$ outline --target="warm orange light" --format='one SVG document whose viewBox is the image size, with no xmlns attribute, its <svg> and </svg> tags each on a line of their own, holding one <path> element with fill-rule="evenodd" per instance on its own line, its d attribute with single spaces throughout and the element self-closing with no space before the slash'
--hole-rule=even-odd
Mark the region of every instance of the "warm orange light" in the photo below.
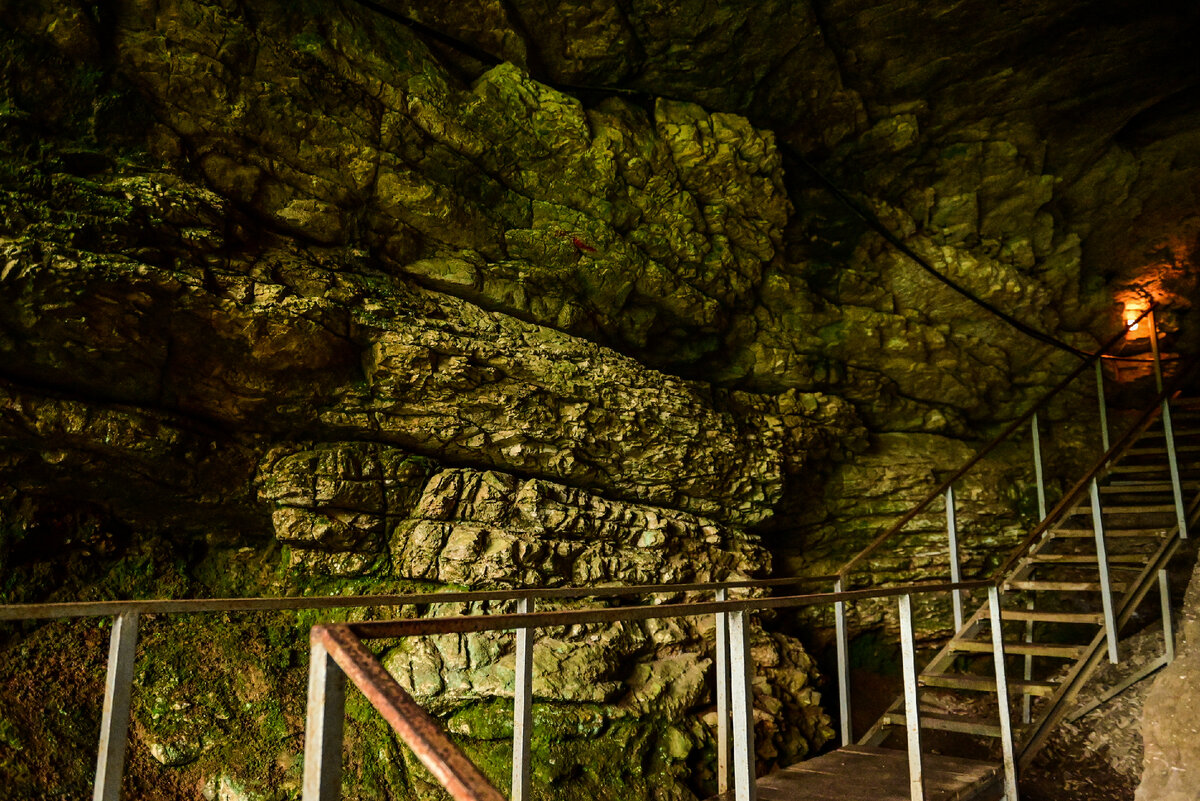
<svg viewBox="0 0 1200 801">
<path fill-rule="evenodd" d="M 1124 308 L 1123 313 L 1124 323 L 1130 335 L 1138 335 L 1145 321 L 1144 315 L 1148 308 L 1144 302 L 1140 303 L 1127 303 Z"/>
</svg>

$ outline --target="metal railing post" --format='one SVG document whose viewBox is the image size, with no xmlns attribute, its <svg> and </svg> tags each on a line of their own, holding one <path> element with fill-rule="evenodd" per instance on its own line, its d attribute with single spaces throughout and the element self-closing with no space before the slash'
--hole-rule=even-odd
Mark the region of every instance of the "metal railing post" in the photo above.
<svg viewBox="0 0 1200 801">
<path fill-rule="evenodd" d="M 1038 418 L 1035 412 L 1031 421 L 1032 444 L 1037 491 L 1039 523 L 1045 519 L 1047 511 L 1046 504 L 1046 495 Z"/>
<path fill-rule="evenodd" d="M 953 484 L 946 488 L 945 500 L 951 583 L 958 584 L 961 580 L 961 571 L 957 533 L 955 499 Z M 955 588 L 952 592 L 952 600 L 954 623 L 956 633 L 963 628 L 963 610 L 962 591 Z"/>
<path fill-rule="evenodd" d="M 1004 772 L 1005 801 L 1017 801 L 1018 797 L 1015 754 L 1008 687 L 1006 673 L 1001 611 L 998 587 L 989 587 L 988 598 L 996 681 Z"/>
<path fill-rule="evenodd" d="M 1171 664 L 1175 657 L 1174 630 L 1171 610 L 1169 580 L 1166 569 L 1159 569 L 1158 574 L 1158 579 L 1164 639 L 1164 657 L 1166 664 Z"/>
<path fill-rule="evenodd" d="M 1150 341 L 1153 359 L 1153 367 L 1155 376 L 1156 388 L 1160 394 L 1163 390 L 1163 379 L 1159 343 L 1159 334 L 1157 326 L 1156 314 L 1152 306 L 1148 314 L 1150 330 Z"/>
<path fill-rule="evenodd" d="M 133 673 L 138 633 L 138 614 L 129 612 L 120 614 L 113 619 L 109 648 L 103 708 L 92 801 L 118 801 L 123 774 L 130 713 Z"/>
<path fill-rule="evenodd" d="M 513 758 L 511 780 L 511 801 L 527 801 L 530 797 L 530 751 L 532 722 L 533 630 L 527 627 L 516 629 L 513 735 Z M 534 598 L 526 597 L 517 600 L 517 612 L 531 614 L 534 610 Z"/>
<path fill-rule="evenodd" d="M 1030 723 L 1032 718 L 1032 695 L 1025 689 L 1022 700 L 1022 722 L 1026 724 Z M 1023 677 L 1028 683 L 1033 677 L 1034 654 L 1025 654 L 1024 659 L 1024 666 Z M 1034 621 L 1031 619 L 1026 621 L 1024 639 L 1028 645 L 1034 642 Z M 1035 608 L 1035 601 L 1031 596 L 1026 603 L 1026 609 L 1032 612 Z"/>
<path fill-rule="evenodd" d="M 913 623 L 911 594 L 899 595 L 899 615 L 904 692 L 908 755 L 910 795 L 911 801 L 924 801 L 925 793 L 921 747 L 920 717 Z"/>
<path fill-rule="evenodd" d="M 835 628 L 839 698 L 839 709 L 841 724 L 840 741 L 843 746 L 852 744 L 853 730 L 850 697 L 850 679 L 847 624 L 845 602 L 839 600 L 834 603 L 835 617 Z M 834 591 L 840 593 L 844 588 L 842 579 L 838 579 L 834 586 Z"/>
<path fill-rule="evenodd" d="M 1110 448 L 1109 430 L 1108 425 L 1102 359 L 1096 359 L 1095 366 L 1099 411 L 1099 421 L 1103 448 L 1101 453 L 1107 453 Z"/>
<path fill-rule="evenodd" d="M 1176 450 L 1169 400 L 1164 399 L 1162 403 L 1162 420 L 1165 443 L 1172 486 L 1173 497 L 1180 539 L 1187 539 L 1187 516 L 1183 496 L 1182 485 Z"/>
<path fill-rule="evenodd" d="M 729 612 L 731 694 L 732 698 L 734 773 L 735 777 L 734 796 L 735 801 L 756 801 L 755 753 L 751 672 L 753 668 L 749 645 L 749 613 L 744 610 Z"/>
<path fill-rule="evenodd" d="M 1119 660 L 1116 625 L 1107 555 L 1098 481 L 1093 477 L 1089 489 L 1091 500 L 1094 535 L 1096 547 L 1109 659 L 1112 664 L 1117 664 Z"/>
<path fill-rule="evenodd" d="M 311 646 L 305 736 L 303 786 L 302 801 L 336 801 L 340 795 L 346 676 L 321 643 L 314 641 Z"/>
<path fill-rule="evenodd" d="M 720 795 L 728 792 L 733 784 L 733 771 L 731 726 L 730 659 L 729 616 L 727 612 L 720 612 L 715 615 L 716 621 L 716 655 L 717 677 L 716 684 L 718 725 L 717 738 L 718 786 Z M 728 591 L 724 588 L 720 588 L 715 591 L 715 601 L 720 602 L 728 600 Z"/>
</svg>

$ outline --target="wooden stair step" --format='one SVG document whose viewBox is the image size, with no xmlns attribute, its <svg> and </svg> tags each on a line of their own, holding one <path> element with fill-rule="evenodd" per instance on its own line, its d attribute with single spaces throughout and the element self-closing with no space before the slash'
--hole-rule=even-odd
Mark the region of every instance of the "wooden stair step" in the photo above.
<svg viewBox="0 0 1200 801">
<path fill-rule="evenodd" d="M 1143 529 L 1105 529 L 1106 538 L 1116 537 L 1131 538 L 1150 538 L 1161 539 L 1169 529 L 1158 527 Z M 1094 531 L 1089 528 L 1062 528 L 1054 530 L 1051 534 L 1051 538 L 1059 537 L 1068 538 L 1094 538 Z"/>
<path fill-rule="evenodd" d="M 1161 446 L 1141 447 L 1131 448 L 1125 452 L 1126 456 L 1133 455 L 1152 455 L 1165 454 L 1167 451 L 1165 444 Z M 1195 452 L 1200 451 L 1200 445 L 1192 444 L 1176 444 L 1176 452 Z"/>
<path fill-rule="evenodd" d="M 1005 654 L 1042 656 L 1069 659 L 1077 659 L 1084 653 L 1086 646 L 1046 643 L 1006 643 L 1004 645 Z M 982 640 L 954 639 L 948 645 L 949 650 L 957 652 L 984 653 L 992 653 L 992 640 Z"/>
<path fill-rule="evenodd" d="M 1040 552 L 1029 557 L 1029 561 L 1047 564 L 1097 564 L 1099 558 L 1094 554 L 1057 554 Z M 1142 564 L 1148 562 L 1153 554 L 1108 554 L 1108 563 Z"/>
<path fill-rule="evenodd" d="M 983 719 L 972 718 L 922 710 L 920 716 L 921 728 L 962 733 L 995 738 L 1001 736 L 1000 725 Z M 889 725 L 904 726 L 908 723 L 902 710 L 898 712 L 887 712 L 883 717 L 883 722 Z"/>
<path fill-rule="evenodd" d="M 1193 436 L 1200 435 L 1200 428 L 1178 426 L 1177 421 L 1173 419 L 1172 422 L 1173 433 L 1174 437 Z M 1164 437 L 1164 432 L 1160 429 L 1156 430 L 1148 430 L 1143 433 L 1139 441 L 1149 439 L 1158 439 Z"/>
<path fill-rule="evenodd" d="M 1093 613 L 1066 612 L 1031 610 L 1001 609 L 1001 620 L 1066 623 L 1097 624 L 1103 624 L 1103 613 Z"/>
<path fill-rule="evenodd" d="M 1150 493 L 1164 493 L 1173 492 L 1173 484 L 1169 481 L 1164 482 L 1131 482 L 1105 485 L 1100 487 L 1101 494 L 1127 494 Z M 1200 485 L 1194 481 L 1181 481 L 1181 489 L 1194 489 Z"/>
<path fill-rule="evenodd" d="M 1116 465 L 1110 469 L 1109 474 L 1130 474 L 1135 475 L 1149 473 L 1162 473 L 1169 478 L 1170 469 L 1168 464 L 1164 463 L 1155 463 L 1153 464 L 1120 464 Z M 1186 467 L 1179 465 L 1181 473 L 1195 474 L 1199 471 L 1194 467 Z"/>
<path fill-rule="evenodd" d="M 1173 504 L 1127 505 L 1102 505 L 1103 515 L 1143 514 L 1173 512 L 1175 508 Z M 1085 506 L 1078 506 L 1071 510 L 1070 515 L 1090 515 L 1092 510 L 1090 504 Z"/>
<path fill-rule="evenodd" d="M 1067 581 L 1039 580 L 1014 580 L 1005 583 L 1006 588 L 1015 590 L 1044 591 L 1091 592 L 1097 592 L 1102 589 L 1099 582 Z M 1123 592 L 1125 588 L 1125 584 L 1118 582 L 1111 583 L 1111 589 L 1114 593 Z"/>
<path fill-rule="evenodd" d="M 986 692 L 996 692 L 996 682 L 994 677 L 980 676 L 965 674 L 921 674 L 918 680 L 921 685 L 939 688 Z M 1056 682 L 1043 681 L 1009 680 L 1008 685 L 1010 690 L 1017 694 L 1027 694 L 1041 696 L 1051 696 L 1059 686 Z"/>
</svg>

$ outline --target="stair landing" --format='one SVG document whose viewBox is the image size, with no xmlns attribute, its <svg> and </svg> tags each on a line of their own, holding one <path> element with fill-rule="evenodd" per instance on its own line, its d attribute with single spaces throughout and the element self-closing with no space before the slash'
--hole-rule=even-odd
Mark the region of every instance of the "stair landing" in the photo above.
<svg viewBox="0 0 1200 801">
<path fill-rule="evenodd" d="M 850 745 L 772 773 L 759 779 L 756 784 L 758 801 L 909 801 L 908 757 L 906 751 L 867 746 Z M 922 761 L 927 801 L 992 801 L 1002 797 L 1001 765 L 990 762 L 924 753 Z M 732 801 L 734 795 L 732 791 L 715 797 L 709 801 Z"/>
</svg>

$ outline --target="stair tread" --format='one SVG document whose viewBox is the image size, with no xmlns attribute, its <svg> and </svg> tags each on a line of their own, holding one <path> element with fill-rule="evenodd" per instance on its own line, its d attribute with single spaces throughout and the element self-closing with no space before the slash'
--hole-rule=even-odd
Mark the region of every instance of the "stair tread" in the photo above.
<svg viewBox="0 0 1200 801">
<path fill-rule="evenodd" d="M 1098 560 L 1097 554 L 1049 554 L 1040 552 L 1029 557 L 1030 561 L 1043 563 L 1044 565 L 1055 564 L 1096 564 Z M 1153 554 L 1108 554 L 1107 558 L 1109 563 L 1141 564 L 1149 561 Z"/>
<path fill-rule="evenodd" d="M 1005 583 L 1008 588 L 1018 590 L 1083 592 L 1100 591 L 1102 588 L 1099 582 L 1082 582 L 1039 580 L 1014 580 Z M 1125 588 L 1124 583 L 1115 582 L 1110 585 L 1113 592 L 1123 592 Z"/>
<path fill-rule="evenodd" d="M 1172 504 L 1156 504 L 1128 505 L 1108 504 L 1101 507 L 1103 514 L 1134 514 L 1168 512 L 1174 512 L 1176 507 Z M 1073 508 L 1069 514 L 1074 515 L 1091 514 L 1092 510 L 1090 504 Z"/>
<path fill-rule="evenodd" d="M 1167 451 L 1165 444 L 1160 446 L 1144 447 L 1135 447 L 1125 451 L 1126 455 L 1146 455 L 1163 454 Z M 1191 452 L 1200 451 L 1200 445 L 1188 444 L 1176 444 L 1176 452 Z M 1161 433 L 1157 436 L 1161 437 Z"/>
<path fill-rule="evenodd" d="M 920 675 L 919 682 L 926 686 L 950 689 L 960 689 L 994 693 L 997 683 L 993 677 L 964 674 L 948 674 L 928 673 Z M 1016 690 L 1024 694 L 1044 696 L 1052 695 L 1058 687 L 1058 683 L 1049 681 L 1008 680 L 1009 690 Z"/>
<path fill-rule="evenodd" d="M 1173 492 L 1174 487 L 1170 480 L 1159 482 L 1124 482 L 1100 486 L 1101 494 L 1127 494 L 1167 492 Z M 1193 480 L 1182 480 L 1180 488 L 1195 489 L 1200 483 Z"/>
<path fill-rule="evenodd" d="M 1001 609 L 1001 620 L 1074 623 L 1088 623 L 1103 624 L 1103 613 L 1046 611 L 1032 610 L 1007 610 Z"/>
<path fill-rule="evenodd" d="M 1070 645 L 1054 643 L 1006 643 L 1004 644 L 1005 654 L 1027 654 L 1071 659 L 1078 658 L 1084 652 L 1084 646 Z M 954 639 L 949 645 L 950 650 L 955 651 L 978 653 L 992 653 L 992 640 Z"/>
<path fill-rule="evenodd" d="M 973 734 L 991 737 L 1000 737 L 1001 733 L 999 724 L 985 719 L 975 718 L 922 710 L 920 714 L 921 727 L 931 729 Z M 907 721 L 905 714 L 903 710 L 886 712 L 884 716 L 884 723 L 901 726 L 906 725 Z"/>
<path fill-rule="evenodd" d="M 1160 539 L 1167 533 L 1168 529 L 1161 527 L 1140 529 L 1105 529 L 1105 537 L 1153 538 Z M 1094 531 L 1089 528 L 1058 528 L 1051 533 L 1051 537 L 1061 536 L 1067 538 L 1085 537 L 1094 538 Z"/>
</svg>

